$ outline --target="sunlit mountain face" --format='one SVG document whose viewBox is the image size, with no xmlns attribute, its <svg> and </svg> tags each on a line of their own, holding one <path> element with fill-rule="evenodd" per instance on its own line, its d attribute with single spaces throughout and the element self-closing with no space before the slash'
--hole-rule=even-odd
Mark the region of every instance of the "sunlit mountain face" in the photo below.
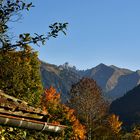
<svg viewBox="0 0 140 140">
<path fill-rule="evenodd" d="M 84 70 L 77 70 L 75 66 L 69 65 L 68 63 L 58 66 L 51 64 L 43 62 L 41 62 L 41 66 L 40 68 L 42 80 L 44 87 L 44 88 L 48 87 L 52 85 L 53 86 L 57 89 L 57 91 L 61 93 L 61 96 L 64 103 L 68 98 L 69 96 L 69 92 L 71 88 L 71 85 L 76 83 L 83 77 L 88 77 L 93 79 L 96 80 L 97 84 L 101 87 L 104 97 L 110 101 L 111 101 L 123 96 L 126 92 L 132 89 L 140 83 L 140 71 L 132 71 L 124 68 L 120 68 L 113 65 L 109 66 L 106 65 L 101 63 L 102 64 L 97 65 L 97 66 L 90 69 Z"/>
</svg>

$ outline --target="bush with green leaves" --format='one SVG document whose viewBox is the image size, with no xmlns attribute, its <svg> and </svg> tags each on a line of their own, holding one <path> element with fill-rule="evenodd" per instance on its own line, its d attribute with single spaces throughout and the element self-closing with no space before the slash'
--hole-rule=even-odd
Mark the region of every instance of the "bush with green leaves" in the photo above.
<svg viewBox="0 0 140 140">
<path fill-rule="evenodd" d="M 37 53 L 35 52 L 26 52 L 21 51 L 17 52 L 9 52 L 5 53 L 5 54 L 0 52 L 0 89 L 4 91 L 7 94 L 15 97 L 28 102 L 29 103 L 34 106 L 38 104 L 39 104 L 40 96 L 41 95 L 43 91 L 43 87 L 41 82 L 39 66 L 40 68 L 40 66 Z"/>
</svg>

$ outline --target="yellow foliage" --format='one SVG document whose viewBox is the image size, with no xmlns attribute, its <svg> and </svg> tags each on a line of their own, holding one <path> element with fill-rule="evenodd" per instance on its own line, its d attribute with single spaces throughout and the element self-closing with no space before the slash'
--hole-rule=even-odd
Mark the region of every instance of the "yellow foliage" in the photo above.
<svg viewBox="0 0 140 140">
<path fill-rule="evenodd" d="M 78 139 L 83 140 L 85 139 L 85 132 L 86 134 L 85 127 L 83 125 L 82 126 L 78 120 L 75 120 L 73 124 L 73 130 L 75 135 L 74 138 L 80 140 Z"/>
<path fill-rule="evenodd" d="M 140 138 L 140 127 L 135 127 L 133 130 L 132 134 L 134 138 L 134 139 L 139 140 Z"/>
<path fill-rule="evenodd" d="M 118 116 L 114 114 L 113 114 L 109 116 L 108 119 L 108 123 L 112 131 L 116 134 L 118 134 L 120 132 L 122 123 L 123 122 L 119 121 L 119 116 Z"/>
</svg>

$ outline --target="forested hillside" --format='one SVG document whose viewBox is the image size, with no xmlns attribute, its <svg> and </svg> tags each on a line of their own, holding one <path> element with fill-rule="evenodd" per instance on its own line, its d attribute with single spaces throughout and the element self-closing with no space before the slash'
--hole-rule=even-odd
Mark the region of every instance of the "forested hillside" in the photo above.
<svg viewBox="0 0 140 140">
<path fill-rule="evenodd" d="M 138 86 L 128 92 L 122 97 L 118 99 L 113 102 L 112 103 L 110 107 L 110 112 L 113 113 L 114 113 L 120 116 L 120 118 L 124 123 L 124 124 L 128 126 L 128 125 L 131 126 L 133 124 L 140 124 L 140 85 L 138 85 Z"/>
</svg>

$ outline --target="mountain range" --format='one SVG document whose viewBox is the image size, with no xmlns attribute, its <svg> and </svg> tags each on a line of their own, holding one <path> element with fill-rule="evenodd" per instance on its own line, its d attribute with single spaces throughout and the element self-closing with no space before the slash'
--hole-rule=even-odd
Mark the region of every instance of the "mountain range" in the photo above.
<svg viewBox="0 0 140 140">
<path fill-rule="evenodd" d="M 43 62 L 42 60 L 41 63 L 40 69 L 41 73 L 42 81 L 44 88 L 48 87 L 52 85 L 53 86 L 57 89 L 57 91 L 61 93 L 62 101 L 63 102 L 65 102 L 69 97 L 69 92 L 71 88 L 72 84 L 74 84 L 78 82 L 82 77 L 86 77 L 94 79 L 101 88 L 103 93 L 104 97 L 111 101 L 123 96 L 126 92 L 132 89 L 139 84 L 140 84 L 140 70 L 134 71 L 127 69 L 117 67 L 113 65 L 109 66 L 106 65 L 101 63 L 102 64 L 97 65 L 97 66 L 90 69 L 84 70 L 77 70 L 75 66 L 71 66 L 67 63 L 64 64 L 59 66 Z"/>
<path fill-rule="evenodd" d="M 111 103 L 110 108 L 110 113 L 115 113 L 113 114 L 119 115 L 119 116 L 121 120 L 122 122 L 123 120 L 124 125 L 129 126 L 131 126 L 133 124 L 140 124 L 140 85 L 138 85 L 138 86 L 134 88 L 125 94 L 124 96 L 117 99 Z"/>
</svg>

